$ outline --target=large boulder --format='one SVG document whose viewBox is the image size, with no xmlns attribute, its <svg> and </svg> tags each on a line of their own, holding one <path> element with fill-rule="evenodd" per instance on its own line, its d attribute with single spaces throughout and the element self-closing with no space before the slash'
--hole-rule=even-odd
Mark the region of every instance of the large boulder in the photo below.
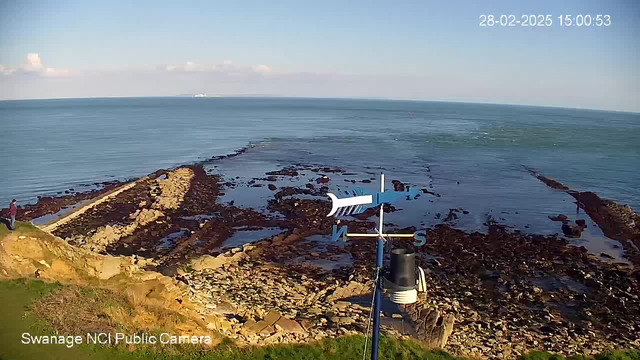
<svg viewBox="0 0 640 360">
<path fill-rule="evenodd" d="M 342 299 L 358 296 L 372 292 L 372 284 L 367 284 L 361 283 L 354 281 L 350 281 L 347 285 L 339 287 L 334 290 L 333 294 L 327 297 L 327 301 L 336 301 Z"/>
<path fill-rule="evenodd" d="M 584 229 L 584 227 L 578 225 L 574 225 L 566 224 L 566 223 L 562 225 L 562 230 L 564 234 L 565 235 L 571 237 L 580 237 L 582 232 Z"/>
<path fill-rule="evenodd" d="M 197 258 L 191 260 L 190 263 L 191 268 L 196 271 L 201 271 L 207 269 L 216 269 L 228 264 L 236 263 L 241 260 L 246 258 L 247 254 L 241 251 L 234 254 L 223 253 L 215 257 L 210 255 L 204 255 Z"/>
</svg>

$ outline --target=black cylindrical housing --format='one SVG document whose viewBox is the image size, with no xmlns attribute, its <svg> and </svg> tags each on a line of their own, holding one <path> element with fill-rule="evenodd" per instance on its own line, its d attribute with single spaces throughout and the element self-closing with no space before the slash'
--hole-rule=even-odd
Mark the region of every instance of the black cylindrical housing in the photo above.
<svg viewBox="0 0 640 360">
<path fill-rule="evenodd" d="M 391 254 L 390 271 L 390 281 L 398 286 L 409 287 L 415 287 L 416 283 L 415 266 L 415 253 L 409 250 L 400 248 L 392 250 Z"/>
</svg>

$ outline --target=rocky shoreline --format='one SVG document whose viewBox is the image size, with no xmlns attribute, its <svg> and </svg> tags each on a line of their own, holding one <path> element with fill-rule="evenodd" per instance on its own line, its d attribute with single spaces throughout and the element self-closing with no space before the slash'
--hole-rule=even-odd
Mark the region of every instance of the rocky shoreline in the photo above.
<svg viewBox="0 0 640 360">
<path fill-rule="evenodd" d="M 530 173 L 551 188 L 563 191 L 572 196 L 576 201 L 577 206 L 585 211 L 588 216 L 599 226 L 607 237 L 619 241 L 625 250 L 625 257 L 632 261 L 634 265 L 640 266 L 640 216 L 628 205 L 621 205 L 611 200 L 601 198 L 595 193 L 588 191 L 576 191 L 554 180 L 539 174 L 534 169 L 527 169 Z"/>
<path fill-rule="evenodd" d="M 357 240 L 335 244 L 327 240 L 336 219 L 325 217 L 331 207 L 326 195 L 336 175 L 355 176 L 349 182 L 370 183 L 370 174 L 361 179 L 342 169 L 302 165 L 275 170 L 245 182 L 208 173 L 203 164 L 159 171 L 144 178 L 109 201 L 101 203 L 52 231 L 72 245 L 103 254 L 131 256 L 141 259 L 146 270 L 157 271 L 182 283 L 187 296 L 210 329 L 219 331 L 242 344 L 263 344 L 311 341 L 328 337 L 366 332 L 375 253 L 375 242 Z M 551 351 L 567 355 L 640 347 L 640 271 L 638 217 L 631 209 L 585 192 L 575 192 L 552 180 L 535 174 L 543 183 L 570 194 L 607 236 L 620 242 L 633 266 L 603 261 L 561 237 L 533 235 L 512 231 L 487 217 L 487 232 L 465 232 L 446 225 L 465 210 L 452 208 L 441 224 L 427 230 L 428 245 L 418 249 L 408 242 L 394 241 L 393 245 L 415 249 L 419 263 L 427 272 L 428 291 L 418 303 L 402 308 L 384 308 L 384 330 L 391 335 L 412 337 L 460 356 L 510 359 L 532 350 Z M 71 198 L 63 196 L 20 209 L 18 220 L 29 220 L 68 206 Z M 264 207 L 244 207 L 234 201 L 221 201 L 226 192 L 269 191 Z M 375 210 L 339 220 L 353 232 L 371 232 L 375 226 Z M 393 184 L 396 191 L 406 186 L 396 179 Z M 431 196 L 435 193 L 423 188 L 422 196 Z M 397 231 L 416 231 L 415 226 Z M 73 195 L 82 200 L 91 195 Z M 390 205 L 385 211 L 398 210 Z"/>
</svg>

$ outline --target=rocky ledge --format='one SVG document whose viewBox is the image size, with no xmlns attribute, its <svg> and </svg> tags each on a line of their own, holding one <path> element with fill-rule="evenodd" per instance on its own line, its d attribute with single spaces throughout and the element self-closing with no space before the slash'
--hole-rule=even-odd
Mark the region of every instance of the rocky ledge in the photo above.
<svg viewBox="0 0 640 360">
<path fill-rule="evenodd" d="M 244 185 L 238 181 L 207 174 L 203 166 L 191 166 L 173 170 L 162 170 L 139 180 L 114 197 L 56 228 L 54 233 L 74 244 L 114 255 L 133 255 L 132 261 L 149 270 L 156 270 L 182 284 L 171 289 L 181 292 L 184 303 L 194 304 L 197 315 L 213 331 L 220 331 L 243 345 L 311 341 L 328 336 L 365 333 L 369 317 L 375 245 L 373 241 L 328 242 L 334 220 L 326 217 L 331 205 L 325 196 L 331 183 L 347 172 L 340 169 L 298 166 L 267 173 L 268 178 L 247 181 L 246 189 L 271 184 L 263 209 L 234 205 L 234 200 L 222 202 L 219 197 Z M 412 336 L 429 345 L 464 357 L 513 359 L 530 350 L 554 351 L 565 355 L 584 354 L 640 346 L 640 272 L 631 265 L 604 262 L 588 253 L 585 248 L 572 246 L 562 237 L 521 234 L 487 218 L 487 233 L 467 233 L 443 224 L 426 230 L 428 245 L 418 248 L 405 241 L 394 241 L 393 246 L 415 250 L 418 264 L 427 271 L 428 292 L 414 305 L 384 309 L 384 330 L 396 336 Z M 577 193 L 546 177 L 546 183 L 570 194 L 609 237 L 619 240 L 636 266 L 638 216 L 629 208 L 584 192 Z M 229 249 L 222 244 L 238 232 L 265 228 L 277 229 L 276 235 L 257 236 L 251 244 Z M 339 221 L 355 232 L 373 231 L 376 209 Z M 118 230 L 98 247 L 88 246 L 109 228 Z M 443 221 L 450 222 L 464 209 L 451 209 Z M 394 180 L 394 189 L 403 189 L 406 185 Z M 407 227 L 396 232 L 413 232 L 417 228 Z M 389 205 L 384 211 L 402 211 Z M 423 189 L 424 196 L 439 195 Z"/>
</svg>

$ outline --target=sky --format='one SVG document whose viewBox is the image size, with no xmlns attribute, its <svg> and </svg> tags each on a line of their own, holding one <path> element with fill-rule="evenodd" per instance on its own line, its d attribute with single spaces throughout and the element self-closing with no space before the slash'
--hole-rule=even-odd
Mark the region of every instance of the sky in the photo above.
<svg viewBox="0 0 640 360">
<path fill-rule="evenodd" d="M 425 1 L 330 0 L 220 1 L 28 1 L 0 0 L 0 99 L 130 96 L 167 96 L 183 94 L 300 96 L 305 97 L 354 97 L 523 104 L 640 112 L 640 2 L 633 0 Z M 485 27 L 479 26 L 482 14 L 496 16 L 513 14 L 516 20 L 527 14 L 551 15 L 553 25 L 546 27 L 501 26 Z M 610 15 L 610 27 L 560 26 L 560 15 L 590 15 L 594 24 L 596 15 Z"/>
</svg>

